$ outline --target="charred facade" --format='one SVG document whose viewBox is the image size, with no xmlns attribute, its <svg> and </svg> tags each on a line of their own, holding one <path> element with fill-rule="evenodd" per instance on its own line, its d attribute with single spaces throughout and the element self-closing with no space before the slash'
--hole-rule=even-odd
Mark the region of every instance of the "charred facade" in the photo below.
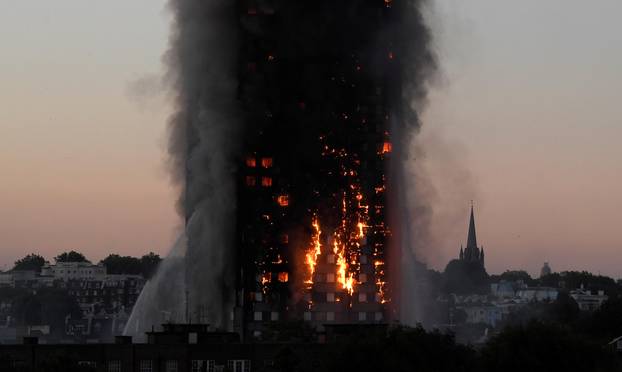
<svg viewBox="0 0 622 372">
<path fill-rule="evenodd" d="M 402 115 L 404 70 L 400 26 L 411 2 L 394 3 L 390 0 L 366 1 L 275 1 L 238 1 L 241 47 L 239 69 L 240 83 L 239 92 L 244 124 L 242 156 L 239 160 L 237 226 L 239 271 L 237 305 L 238 325 L 246 335 L 259 336 L 265 324 L 275 320 L 302 319 L 318 325 L 328 323 L 374 323 L 387 321 L 387 303 L 391 302 L 386 264 L 391 230 L 389 225 L 387 192 L 390 160 L 394 151 L 393 128 Z"/>
</svg>

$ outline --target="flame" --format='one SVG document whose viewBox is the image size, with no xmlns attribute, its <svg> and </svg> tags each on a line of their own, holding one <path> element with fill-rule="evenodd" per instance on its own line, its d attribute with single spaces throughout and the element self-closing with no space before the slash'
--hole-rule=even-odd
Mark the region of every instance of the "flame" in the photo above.
<svg viewBox="0 0 622 372">
<path fill-rule="evenodd" d="M 312 285 L 313 283 L 313 275 L 314 275 L 318 260 L 318 257 L 322 254 L 320 238 L 322 233 L 318 217 L 314 214 L 312 221 L 312 226 L 314 231 L 312 235 L 312 239 L 311 246 L 309 250 L 306 254 L 306 263 L 309 268 L 309 278 L 305 282 L 305 284 Z"/>
</svg>

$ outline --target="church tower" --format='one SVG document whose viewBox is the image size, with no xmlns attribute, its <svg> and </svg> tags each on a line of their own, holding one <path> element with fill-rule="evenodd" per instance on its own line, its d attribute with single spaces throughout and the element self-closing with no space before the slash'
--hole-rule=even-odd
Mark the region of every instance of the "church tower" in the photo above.
<svg viewBox="0 0 622 372">
<path fill-rule="evenodd" d="M 477 245 L 476 230 L 475 226 L 474 209 L 472 204 L 471 210 L 469 226 L 468 231 L 467 244 L 466 248 L 460 247 L 459 259 L 463 261 L 474 262 L 480 263 L 483 268 L 484 264 L 484 252 L 483 247 L 479 248 Z"/>
</svg>

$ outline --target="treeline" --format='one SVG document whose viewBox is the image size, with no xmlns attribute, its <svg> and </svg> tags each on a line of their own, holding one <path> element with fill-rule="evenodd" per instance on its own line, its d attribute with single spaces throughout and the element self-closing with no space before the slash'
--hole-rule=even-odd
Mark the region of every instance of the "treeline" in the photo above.
<svg viewBox="0 0 622 372">
<path fill-rule="evenodd" d="M 116 254 L 111 254 L 99 262 L 105 266 L 109 274 L 118 274 L 141 275 L 147 279 L 151 278 L 162 259 L 158 254 L 151 252 L 141 257 L 123 256 Z M 46 262 L 45 258 L 38 254 L 32 253 L 16 261 L 12 270 L 27 270 L 39 272 Z M 82 253 L 73 251 L 64 252 L 53 258 L 55 263 L 64 262 L 85 262 L 92 263 Z"/>
<path fill-rule="evenodd" d="M 394 371 L 398 372 L 421 371 L 446 372 L 548 372 L 553 371 L 576 372 L 601 372 L 620 371 L 622 367 L 620 357 L 610 348 L 594 340 L 558 324 L 533 321 L 523 325 L 508 327 L 480 347 L 458 344 L 452 334 L 435 331 L 427 331 L 420 327 L 393 327 L 386 333 L 363 328 L 325 344 L 326 349 L 303 351 L 283 343 L 275 343 L 281 347 L 275 354 L 274 363 L 268 367 L 257 366 L 257 371 L 273 372 L 308 371 L 354 371 L 361 372 Z M 309 353 L 321 353 L 322 362 L 315 365 L 309 362 Z M 293 327 L 285 324 L 286 330 Z"/>
<path fill-rule="evenodd" d="M 526 285 L 530 287 L 552 287 L 567 291 L 578 289 L 583 286 L 585 290 L 596 291 L 603 290 L 609 297 L 617 297 L 622 296 L 622 284 L 610 277 L 597 275 L 584 271 L 568 271 L 552 273 L 539 278 L 532 278 L 525 270 L 509 270 L 499 275 L 489 275 L 480 264 L 457 260 L 451 260 L 443 272 L 432 270 L 427 270 L 424 280 L 430 284 L 437 293 L 448 294 L 486 294 L 490 292 L 490 284 L 503 281 L 512 282 L 522 281 Z"/>
</svg>

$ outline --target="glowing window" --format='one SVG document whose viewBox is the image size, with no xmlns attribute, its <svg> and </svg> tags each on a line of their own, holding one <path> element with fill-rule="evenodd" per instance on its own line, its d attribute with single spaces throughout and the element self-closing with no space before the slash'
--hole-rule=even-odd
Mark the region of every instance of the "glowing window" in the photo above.
<svg viewBox="0 0 622 372">
<path fill-rule="evenodd" d="M 246 176 L 246 185 L 250 187 L 252 187 L 256 186 L 257 181 L 255 176 Z"/>
<path fill-rule="evenodd" d="M 327 255 L 327 263 L 332 264 L 336 263 L 335 262 L 335 256 L 334 254 L 331 254 Z"/>
<path fill-rule="evenodd" d="M 261 161 L 261 166 L 264 168 L 271 168 L 273 165 L 273 159 L 271 158 L 262 158 Z"/>
<path fill-rule="evenodd" d="M 262 284 L 264 284 L 264 285 L 271 282 L 271 273 L 263 273 L 260 279 Z"/>
<path fill-rule="evenodd" d="M 277 197 L 277 201 L 280 206 L 283 207 L 287 207 L 289 204 L 289 196 L 287 195 L 281 195 Z"/>
<path fill-rule="evenodd" d="M 257 163 L 255 158 L 253 157 L 249 157 L 246 159 L 246 163 L 247 167 L 254 168 L 256 167 Z"/>
<path fill-rule="evenodd" d="M 271 187 L 273 182 L 271 177 L 262 177 L 262 181 L 261 182 L 263 187 Z"/>
<path fill-rule="evenodd" d="M 278 280 L 283 283 L 285 283 L 289 281 L 289 277 L 288 272 L 280 272 L 278 275 Z"/>
<path fill-rule="evenodd" d="M 382 154 L 391 153 L 392 151 L 392 144 L 389 142 L 384 142 L 382 149 Z"/>
</svg>

